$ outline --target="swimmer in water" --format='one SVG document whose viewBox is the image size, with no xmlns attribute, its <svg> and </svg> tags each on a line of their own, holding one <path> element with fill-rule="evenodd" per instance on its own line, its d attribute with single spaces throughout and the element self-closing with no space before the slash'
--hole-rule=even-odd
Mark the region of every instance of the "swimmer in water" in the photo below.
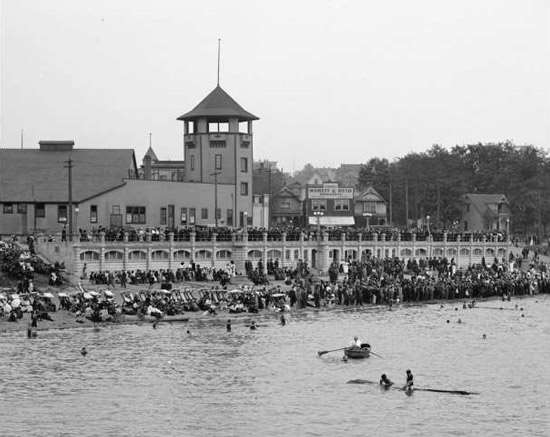
<svg viewBox="0 0 550 437">
<path fill-rule="evenodd" d="M 87 351 L 86 347 L 82 347 L 80 351 L 80 352 L 82 356 L 86 356 L 88 352 Z"/>
<path fill-rule="evenodd" d="M 410 369 L 409 368 L 406 372 L 406 383 L 402 390 L 404 390 L 409 393 L 413 391 L 413 387 L 414 383 L 413 379 L 414 379 L 413 375 Z"/>
<path fill-rule="evenodd" d="M 226 325 L 226 330 L 227 332 L 231 332 L 232 328 L 231 324 L 231 320 L 229 319 L 228 318 Z"/>
<path fill-rule="evenodd" d="M 252 321 L 250 327 L 251 330 L 255 330 L 257 329 L 256 322 L 254 321 Z"/>
<path fill-rule="evenodd" d="M 280 320 L 280 324 L 283 326 L 287 325 L 286 324 L 286 320 L 283 313 L 282 315 L 281 313 Z"/>
</svg>

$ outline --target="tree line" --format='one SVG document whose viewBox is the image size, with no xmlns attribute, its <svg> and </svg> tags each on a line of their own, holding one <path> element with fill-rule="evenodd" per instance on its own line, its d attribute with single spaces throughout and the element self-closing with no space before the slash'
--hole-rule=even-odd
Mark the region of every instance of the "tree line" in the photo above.
<svg viewBox="0 0 550 437">
<path fill-rule="evenodd" d="M 458 146 L 448 149 L 435 145 L 425 152 L 408 154 L 391 162 L 386 159 L 372 158 L 360 170 L 357 189 L 362 190 L 371 185 L 388 201 L 391 222 L 396 225 L 406 225 L 408 216 L 409 223 L 430 216 L 430 222 L 439 227 L 450 229 L 459 225 L 462 210 L 461 197 L 465 193 L 503 194 L 507 196 L 511 210 L 511 230 L 516 233 L 546 235 L 546 228 L 550 218 L 550 159 L 543 149 L 532 146 L 517 146 L 509 142 Z"/>
</svg>

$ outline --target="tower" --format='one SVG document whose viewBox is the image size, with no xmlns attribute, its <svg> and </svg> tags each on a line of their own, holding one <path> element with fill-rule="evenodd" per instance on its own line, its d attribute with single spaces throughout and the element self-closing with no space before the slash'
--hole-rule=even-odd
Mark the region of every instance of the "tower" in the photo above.
<svg viewBox="0 0 550 437">
<path fill-rule="evenodd" d="M 253 156 L 253 137 L 252 122 L 259 118 L 244 109 L 227 93 L 218 85 L 194 109 L 177 118 L 184 122 L 184 144 L 185 182 L 215 183 L 217 177 L 217 184 L 227 184 L 234 185 L 232 204 L 234 205 L 233 222 L 235 226 L 243 226 L 247 217 L 252 220 L 252 178 Z"/>
</svg>

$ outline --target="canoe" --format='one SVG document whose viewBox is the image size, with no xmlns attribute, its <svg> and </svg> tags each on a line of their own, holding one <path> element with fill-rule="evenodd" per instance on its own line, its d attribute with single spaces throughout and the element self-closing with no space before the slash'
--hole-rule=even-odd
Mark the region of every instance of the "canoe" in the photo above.
<svg viewBox="0 0 550 437">
<path fill-rule="evenodd" d="M 406 389 L 403 387 L 390 386 L 392 387 L 382 387 L 385 389 L 391 388 L 392 389 L 406 392 L 409 394 L 415 391 L 442 393 L 461 395 L 479 395 L 479 392 L 473 392 L 462 390 L 448 390 L 425 388 L 419 388 L 415 387 L 412 389 Z M 347 381 L 348 384 L 364 384 L 379 385 L 379 383 L 372 381 L 360 379 L 355 379 Z"/>
<path fill-rule="evenodd" d="M 357 359 L 368 358 L 370 355 L 370 346 L 363 343 L 361 348 L 351 347 L 344 349 L 344 353 L 347 358 L 353 359 Z"/>
</svg>

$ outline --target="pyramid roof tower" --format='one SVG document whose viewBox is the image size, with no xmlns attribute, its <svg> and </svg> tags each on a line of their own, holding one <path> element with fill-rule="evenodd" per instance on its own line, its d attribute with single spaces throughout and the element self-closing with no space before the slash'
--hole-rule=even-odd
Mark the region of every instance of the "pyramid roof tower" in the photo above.
<svg viewBox="0 0 550 437">
<path fill-rule="evenodd" d="M 239 121 L 247 121 L 258 120 L 259 118 L 244 109 L 224 90 L 219 85 L 211 92 L 192 110 L 180 116 L 177 120 L 191 121 L 200 118 L 207 118 L 211 120 L 226 120 L 229 118 L 238 118 Z"/>
</svg>

